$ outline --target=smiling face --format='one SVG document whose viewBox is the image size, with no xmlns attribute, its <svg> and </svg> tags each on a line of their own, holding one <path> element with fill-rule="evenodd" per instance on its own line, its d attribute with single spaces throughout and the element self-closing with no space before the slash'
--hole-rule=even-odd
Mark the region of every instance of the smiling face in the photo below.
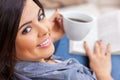
<svg viewBox="0 0 120 80">
<path fill-rule="evenodd" d="M 19 26 L 17 35 L 15 44 L 16 48 L 16 55 L 17 59 L 21 60 L 32 61 L 41 61 L 46 58 L 50 57 L 53 53 L 54 51 L 54 47 L 53 43 L 51 39 L 51 24 L 45 17 L 41 8 L 34 2 L 32 1 L 34 0 L 26 0 L 26 3 L 23 10 Z"/>
</svg>

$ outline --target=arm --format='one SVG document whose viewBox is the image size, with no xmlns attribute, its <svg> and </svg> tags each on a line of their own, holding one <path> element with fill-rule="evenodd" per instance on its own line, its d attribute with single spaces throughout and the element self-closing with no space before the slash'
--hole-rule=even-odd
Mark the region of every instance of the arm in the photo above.
<svg viewBox="0 0 120 80">
<path fill-rule="evenodd" d="M 86 42 L 84 43 L 84 47 L 87 55 L 90 61 L 89 65 L 90 63 L 90 68 L 94 71 L 98 80 L 113 80 L 111 74 L 112 67 L 111 64 L 111 46 L 108 44 L 106 48 L 106 51 L 104 46 L 102 42 L 103 41 L 97 41 L 95 44 L 94 51 L 92 52 L 89 48 Z"/>
</svg>

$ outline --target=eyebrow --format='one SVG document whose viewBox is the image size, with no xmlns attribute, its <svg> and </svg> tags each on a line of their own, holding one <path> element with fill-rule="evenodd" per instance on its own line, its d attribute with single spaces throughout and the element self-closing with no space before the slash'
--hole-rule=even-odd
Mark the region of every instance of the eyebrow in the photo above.
<svg viewBox="0 0 120 80">
<path fill-rule="evenodd" d="M 29 21 L 25 23 L 20 26 L 19 30 L 26 25 L 32 23 L 32 21 Z M 38 15 L 37 15 L 39 18 L 40 11 L 43 9 L 40 8 L 38 12 Z"/>
</svg>

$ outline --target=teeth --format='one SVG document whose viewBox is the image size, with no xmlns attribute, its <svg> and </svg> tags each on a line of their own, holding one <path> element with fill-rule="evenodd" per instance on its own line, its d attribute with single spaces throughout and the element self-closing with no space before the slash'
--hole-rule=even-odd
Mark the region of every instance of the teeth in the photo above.
<svg viewBox="0 0 120 80">
<path fill-rule="evenodd" d="M 41 47 L 49 45 L 50 41 L 50 39 L 48 39 L 39 45 L 41 46 Z"/>
</svg>

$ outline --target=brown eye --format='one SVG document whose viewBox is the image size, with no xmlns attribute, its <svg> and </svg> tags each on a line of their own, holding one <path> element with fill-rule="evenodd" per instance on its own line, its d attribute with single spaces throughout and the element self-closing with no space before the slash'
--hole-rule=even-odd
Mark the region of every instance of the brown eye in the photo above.
<svg viewBox="0 0 120 80">
<path fill-rule="evenodd" d="M 38 21 L 40 21 L 44 19 L 44 15 L 42 14 L 38 17 Z"/>
<path fill-rule="evenodd" d="M 30 27 L 26 27 L 22 32 L 22 34 L 26 34 L 30 32 L 32 28 Z"/>
</svg>

